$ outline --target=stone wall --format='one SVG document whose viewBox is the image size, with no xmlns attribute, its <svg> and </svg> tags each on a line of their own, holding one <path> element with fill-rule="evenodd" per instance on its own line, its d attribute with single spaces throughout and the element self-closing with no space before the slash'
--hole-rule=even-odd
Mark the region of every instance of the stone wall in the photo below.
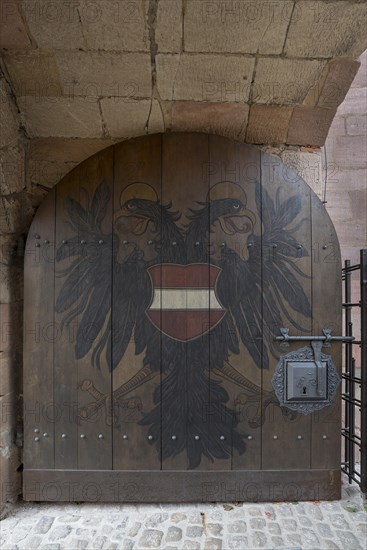
<svg viewBox="0 0 367 550">
<path fill-rule="evenodd" d="M 25 174 L 25 163 L 26 139 L 22 130 L 17 106 L 4 76 L 0 73 L 1 111 L 0 162 L 1 200 L 0 205 L 0 274 L 1 282 L 0 305 L 1 322 L 0 327 L 0 411 L 1 417 L 0 440 L 0 456 L 1 502 L 13 502 L 18 496 L 20 484 L 20 474 L 18 470 L 21 464 L 19 444 L 17 433 L 21 434 L 21 388 L 22 366 L 22 305 L 23 283 L 23 259 L 24 241 L 35 210 L 32 206 L 32 201 L 26 189 Z"/>
</svg>

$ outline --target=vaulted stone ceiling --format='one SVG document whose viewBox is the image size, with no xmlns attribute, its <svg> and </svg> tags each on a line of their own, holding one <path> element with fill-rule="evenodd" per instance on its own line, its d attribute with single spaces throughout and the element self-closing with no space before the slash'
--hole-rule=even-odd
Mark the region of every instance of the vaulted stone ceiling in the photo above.
<svg viewBox="0 0 367 550">
<path fill-rule="evenodd" d="M 342 101 L 359 66 L 356 59 L 367 46 L 367 1 L 322 1 L 174 0 L 3 0 L 1 6 L 1 28 L 2 68 L 9 92 L 15 97 L 25 134 L 30 138 L 73 138 L 112 141 L 143 134 L 164 131 L 207 131 L 258 144 L 319 146 L 323 144 L 337 107 Z"/>
</svg>

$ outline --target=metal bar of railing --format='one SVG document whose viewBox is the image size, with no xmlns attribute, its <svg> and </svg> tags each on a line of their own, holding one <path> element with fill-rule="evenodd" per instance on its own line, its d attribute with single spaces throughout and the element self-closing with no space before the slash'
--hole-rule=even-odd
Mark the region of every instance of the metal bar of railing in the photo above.
<svg viewBox="0 0 367 550">
<path fill-rule="evenodd" d="M 360 251 L 360 278 L 361 300 L 361 399 L 362 403 L 361 410 L 361 435 L 362 439 L 361 444 L 361 489 L 363 493 L 367 493 L 367 249 L 365 249 Z"/>
<path fill-rule="evenodd" d="M 353 413 L 349 403 L 349 399 L 345 399 L 345 397 L 350 396 L 350 388 L 351 384 L 350 379 L 350 356 L 351 346 L 346 343 L 345 346 L 345 369 L 348 374 L 345 380 L 345 392 L 343 393 L 345 404 L 345 423 L 348 427 L 348 431 L 350 434 L 351 416 Z M 350 264 L 350 260 L 346 260 L 344 269 L 345 273 L 344 284 L 344 299 L 346 303 L 351 302 L 351 285 Z M 349 438 L 345 437 L 344 443 L 345 459 L 348 465 L 348 479 L 349 483 L 352 483 L 352 478 L 349 471 L 355 466 L 351 462 L 350 443 Z M 349 335 L 351 319 L 351 308 L 347 307 L 345 310 L 345 326 L 344 331 L 345 335 Z"/>
</svg>

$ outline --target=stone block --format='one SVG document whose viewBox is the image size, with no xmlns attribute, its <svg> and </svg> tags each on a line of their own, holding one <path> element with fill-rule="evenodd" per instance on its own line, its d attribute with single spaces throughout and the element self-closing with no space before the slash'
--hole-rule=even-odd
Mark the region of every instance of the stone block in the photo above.
<svg viewBox="0 0 367 550">
<path fill-rule="evenodd" d="M 20 465 L 19 452 L 17 449 L 13 449 L 10 457 L 3 453 L 1 448 L 0 457 L 0 474 L 1 484 L 0 488 L 1 494 L 0 504 L 9 503 L 15 503 L 21 493 L 21 476 L 17 469 Z"/>
<path fill-rule="evenodd" d="M 82 32 L 87 48 L 91 50 L 138 51 L 149 51 L 149 35 L 146 20 L 149 3 L 135 1 L 117 0 L 112 1 L 100 0 L 78 0 L 78 10 L 82 27 Z"/>
<path fill-rule="evenodd" d="M 219 55 L 186 55 L 188 54 L 178 55 L 159 54 L 156 58 L 157 70 L 157 86 L 161 98 L 165 100 L 180 100 L 214 102 L 244 102 L 248 100 L 255 60 L 250 58 Z"/>
<path fill-rule="evenodd" d="M 155 32 L 155 39 L 157 46 L 159 52 L 180 52 L 182 44 L 182 0 L 160 0 L 158 4 L 156 29 Z"/>
<path fill-rule="evenodd" d="M 359 62 L 361 63 L 358 71 L 353 81 L 352 86 L 353 87 L 367 87 L 367 51 L 365 51 L 359 58 Z"/>
<path fill-rule="evenodd" d="M 367 4 L 343 1 L 322 2 L 318 1 L 300 0 L 295 6 L 288 32 L 284 50 L 287 56 L 302 57 L 322 57 L 329 58 L 339 56 L 347 56 L 356 57 L 366 49 L 367 44 L 365 34 L 367 11 Z"/>
<path fill-rule="evenodd" d="M 82 137 L 91 138 L 95 137 L 102 138 L 102 123 L 98 104 L 85 98 L 77 97 L 66 98 L 62 97 L 58 98 L 37 98 L 29 96 L 18 99 L 18 103 L 27 127 L 27 132 L 29 137 Z"/>
<path fill-rule="evenodd" d="M 12 268 L 8 266 L 0 265 L 0 303 L 5 304 L 9 304 L 23 299 L 23 270 L 20 268 Z"/>
<path fill-rule="evenodd" d="M 365 190 L 367 187 L 367 169 L 350 169 L 339 166 L 338 162 L 331 161 L 328 157 L 328 188 L 335 191 L 352 190 Z"/>
<path fill-rule="evenodd" d="M 338 107 L 338 115 L 361 114 L 367 114 L 367 86 L 364 88 L 351 88 L 348 92 L 344 102 Z"/>
<path fill-rule="evenodd" d="M 331 151 L 331 158 L 341 170 L 348 169 L 356 169 L 367 168 L 367 160 L 366 156 L 367 144 L 367 135 L 362 136 L 336 136 L 330 145 L 328 150 Z"/>
<path fill-rule="evenodd" d="M 101 150 L 113 144 L 116 141 L 109 139 L 90 139 L 36 138 L 30 140 L 27 152 L 27 171 L 26 169 L 28 191 L 34 193 L 38 187 L 44 190 L 51 188 L 55 185 L 72 169 L 79 163 Z"/>
<path fill-rule="evenodd" d="M 13 193 L 17 193 L 25 189 L 25 179 L 24 175 L 25 169 L 25 160 L 24 149 L 22 146 L 16 148 L 10 147 L 5 150 L 0 148 L 0 191 L 2 195 L 5 195 Z"/>
<path fill-rule="evenodd" d="M 17 263 L 17 261 L 20 265 L 23 261 L 24 247 L 24 239 L 15 235 L 0 235 L 0 263 L 6 265 L 13 265 Z"/>
<path fill-rule="evenodd" d="M 12 146 L 16 146 L 19 136 L 19 126 L 20 122 L 16 107 L 11 98 L 9 89 L 4 78 L 0 78 L 0 129 L 1 127 L 0 136 L 0 147 Z"/>
<path fill-rule="evenodd" d="M 34 208 L 29 195 L 24 192 L 18 194 L 14 194 L 2 197 L 2 201 L 0 201 L 0 234 L 6 235 L 9 234 L 19 234 L 26 233 L 28 229 L 34 213 Z"/>
<path fill-rule="evenodd" d="M 334 59 L 328 65 L 328 73 L 321 89 L 317 104 L 319 106 L 333 109 L 338 107 L 338 105 L 342 103 L 351 85 L 359 67 L 359 62 L 352 59 Z"/>
<path fill-rule="evenodd" d="M 4 356 L 6 359 L 2 366 L 10 369 L 11 375 L 14 382 L 22 375 L 20 370 L 14 371 L 14 365 L 22 353 L 22 335 L 23 331 L 19 329 L 23 321 L 23 304 L 20 300 L 18 302 L 6 303 L 0 303 L 0 312 L 1 316 L 0 331 L 0 358 Z M 3 375 L 6 376 L 5 371 L 1 371 L 0 376 L 0 382 L 3 383 Z M 8 392 L 0 393 L 1 396 Z"/>
<path fill-rule="evenodd" d="M 78 48 L 85 49 L 88 47 L 84 38 L 80 14 L 78 7 L 80 2 L 41 2 L 33 0 L 19 0 L 23 15 L 32 36 L 39 48 L 60 49 L 65 49 L 66 44 L 69 50 Z M 92 12 L 94 2 L 89 2 Z"/>
<path fill-rule="evenodd" d="M 14 364 L 12 358 L 12 354 L 8 351 L 1 351 L 0 356 L 0 396 L 4 396 L 11 393 L 13 390 L 13 376 Z M 1 310 L 3 304 L 0 304 L 0 310 Z M 4 324 L 2 320 L 1 325 Z M 2 341 L 1 346 L 2 348 Z"/>
<path fill-rule="evenodd" d="M 317 107 L 311 108 L 300 106 L 294 108 L 290 122 L 287 143 L 293 145 L 303 145 L 315 147 L 319 147 L 323 145 L 325 141 L 332 121 L 335 114 L 335 110 L 321 108 Z"/>
<path fill-rule="evenodd" d="M 342 135 L 346 135 L 346 120 L 344 116 L 339 116 L 338 111 L 337 112 L 332 122 L 329 131 L 327 140 L 328 139 L 333 139 L 333 136 L 337 135 L 341 136 Z"/>
<path fill-rule="evenodd" d="M 365 136 L 367 132 L 367 115 L 359 115 L 357 116 L 348 116 L 346 119 L 346 127 L 348 135 L 352 135 Z"/>
<path fill-rule="evenodd" d="M 239 2 L 228 2 L 224 1 L 212 2 L 202 2 L 195 0 L 188 0 L 185 7 L 184 26 L 184 37 L 185 51 L 200 52 L 221 52 L 255 54 L 281 54 L 294 3 L 290 1 L 282 2 L 254 2 L 250 0 L 243 0 Z"/>
<path fill-rule="evenodd" d="M 346 191 L 336 192 L 333 191 L 327 187 L 326 197 L 327 203 L 327 210 L 333 222 L 336 223 L 337 220 L 343 222 L 352 221 L 353 219 L 351 202 L 349 194 Z"/>
<path fill-rule="evenodd" d="M 27 158 L 36 161 L 42 161 L 75 163 L 79 163 L 103 149 L 115 144 L 116 140 L 106 138 L 104 139 L 75 139 L 53 138 L 34 138 L 29 141 L 27 153 Z"/>
<path fill-rule="evenodd" d="M 283 163 L 291 168 L 320 196 L 323 188 L 323 180 L 321 159 L 322 155 L 320 151 L 311 153 L 299 151 L 286 150 L 281 153 L 280 157 Z"/>
<path fill-rule="evenodd" d="M 43 96 L 56 97 L 62 95 L 62 88 L 58 68 L 56 62 L 54 52 L 38 50 L 22 52 L 12 52 L 4 54 L 4 61 L 17 97 L 26 96 Z"/>
<path fill-rule="evenodd" d="M 142 100 L 135 100 L 119 98 L 106 98 L 101 100 L 101 107 L 104 121 L 109 135 L 113 137 L 124 138 L 134 137 L 148 133 L 155 133 L 164 131 L 163 116 L 158 101 Z"/>
<path fill-rule="evenodd" d="M 260 105 L 252 104 L 250 110 L 249 121 L 246 134 L 246 141 L 250 143 L 263 144 L 278 144 L 285 143 L 287 137 L 289 122 L 292 113 L 293 107 L 288 106 Z"/>
<path fill-rule="evenodd" d="M 28 33 L 26 24 L 24 20 L 18 3 L 15 1 L 5 1 L 0 4 L 0 48 L 8 50 L 12 49 L 19 50 L 30 49 L 34 46 Z"/>
<path fill-rule="evenodd" d="M 221 135 L 229 138 L 243 140 L 245 137 L 249 108 L 247 104 L 239 103 L 212 103 L 185 101 L 172 103 L 172 117 L 171 128 L 173 131 L 198 132 L 202 132 Z"/>
<path fill-rule="evenodd" d="M 100 97 L 109 97 L 150 98 L 152 86 L 150 55 L 145 53 L 123 53 L 94 51 L 86 52 L 73 52 L 73 56 L 64 51 L 56 53 L 64 95 L 73 97 L 80 96 L 84 97 L 91 102 L 95 101 Z"/>
<path fill-rule="evenodd" d="M 367 218 L 366 214 L 367 210 L 367 188 L 359 190 L 349 191 L 348 192 L 349 199 L 350 201 L 352 214 L 352 218 L 356 220 L 364 221 L 366 228 L 367 224 Z M 366 239 L 367 241 L 367 234 Z"/>
<path fill-rule="evenodd" d="M 318 80 L 326 62 L 318 60 L 297 60 L 282 58 L 259 58 L 257 65 L 255 79 L 253 85 L 251 94 L 253 102 L 263 104 L 278 104 L 282 105 L 293 104 L 300 104 L 306 96 L 308 91 Z"/>
</svg>

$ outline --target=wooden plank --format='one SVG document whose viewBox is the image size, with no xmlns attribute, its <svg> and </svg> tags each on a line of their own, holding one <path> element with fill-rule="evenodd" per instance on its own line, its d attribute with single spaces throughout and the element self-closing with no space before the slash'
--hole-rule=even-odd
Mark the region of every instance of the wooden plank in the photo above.
<svg viewBox="0 0 367 550">
<path fill-rule="evenodd" d="M 78 417 L 78 469 L 107 469 L 112 468 L 112 426 L 111 422 L 112 408 L 110 397 L 112 386 L 112 378 L 107 363 L 108 344 L 111 339 L 111 334 L 107 333 L 105 348 L 101 354 L 99 368 L 93 364 L 93 353 L 103 338 L 110 323 L 111 297 L 111 290 L 103 295 L 97 292 L 98 280 L 103 276 L 103 286 L 110 287 L 112 264 L 112 242 L 110 237 L 112 230 L 113 178 L 113 170 L 114 154 L 113 147 L 109 147 L 93 156 L 80 166 L 79 179 L 79 198 L 82 203 L 87 190 L 89 197 L 89 203 L 87 210 L 92 213 L 94 197 L 97 189 L 101 189 L 100 185 L 105 185 L 110 195 L 105 214 L 101 222 L 101 230 L 94 234 L 91 231 L 83 250 L 88 259 L 92 287 L 87 306 L 82 316 L 79 317 L 79 322 L 83 322 L 83 339 L 91 343 L 90 351 L 79 359 L 77 367 L 78 407 L 79 414 L 82 408 L 95 403 L 95 398 L 90 391 L 83 389 L 91 382 L 100 394 L 107 397 L 98 412 L 87 419 Z M 108 311 L 102 328 L 98 329 L 99 313 L 102 303 Z"/>
<path fill-rule="evenodd" d="M 214 502 L 242 501 L 247 502 L 336 500 L 341 498 L 340 467 L 336 470 L 287 470 L 264 471 L 254 470 L 233 472 L 229 471 L 157 471 L 152 475 L 152 471 L 97 471 L 24 470 L 24 501 L 53 501 L 126 502 Z"/>
<path fill-rule="evenodd" d="M 88 212 L 92 207 L 92 200 L 95 190 L 103 179 L 112 191 L 113 149 L 107 149 L 89 159 L 70 173 L 57 187 L 56 214 L 56 244 L 60 251 L 76 245 L 74 253 L 59 261 L 57 267 L 55 301 L 57 323 L 60 328 L 63 324 L 62 337 L 55 343 L 55 404 L 60 412 L 56 422 L 55 455 L 57 468 L 104 468 L 111 467 L 112 429 L 106 422 L 105 410 L 101 409 L 93 416 L 80 417 L 84 407 L 95 401 L 88 391 L 84 391 L 87 386 L 86 381 L 90 381 L 103 394 L 111 394 L 111 377 L 104 359 L 99 370 L 92 366 L 92 353 L 105 327 L 96 335 L 92 320 L 86 312 L 94 308 L 91 302 L 96 299 L 93 291 L 101 262 L 101 254 L 106 265 L 111 264 L 111 244 L 97 242 L 98 238 L 90 228 L 86 233 L 80 228 L 71 225 L 71 212 L 67 201 L 73 200 Z M 72 265 L 76 265 L 72 271 L 79 274 L 77 287 L 72 287 L 76 297 L 69 300 L 68 293 L 61 297 L 62 291 L 70 276 L 70 271 L 66 272 Z M 112 200 L 110 200 L 108 212 L 102 223 L 102 228 L 107 236 L 111 231 L 112 209 Z M 65 319 L 78 305 L 84 303 L 82 310 L 72 318 L 70 324 L 65 324 Z M 84 346 L 85 342 L 91 339 L 92 343 L 89 352 Z M 84 289 L 82 280 L 88 278 L 89 282 Z M 103 452 L 95 452 L 98 447 L 103 447 Z M 81 346 L 87 351 L 81 352 Z"/>
<path fill-rule="evenodd" d="M 114 232 L 119 238 L 114 256 L 112 298 L 114 335 L 112 346 L 115 348 L 125 333 L 126 325 L 132 318 L 126 315 L 128 308 L 135 306 L 118 300 L 123 287 L 127 298 L 140 276 L 138 299 L 133 303 L 149 305 L 151 295 L 144 296 L 146 272 L 144 268 L 139 267 L 143 261 L 147 266 L 159 256 L 159 237 L 155 223 L 151 220 L 141 232 L 137 224 L 146 222 L 146 218 L 129 217 L 124 205 L 128 199 L 135 198 L 152 201 L 154 210 L 155 199 L 161 199 L 161 135 L 155 135 L 119 144 L 115 147 L 114 204 Z M 118 419 L 113 428 L 113 469 L 144 469 L 159 470 L 161 466 L 160 453 L 161 449 L 160 438 L 161 427 L 160 412 L 160 403 L 154 403 L 154 396 L 159 390 L 161 378 L 160 373 L 160 351 L 161 341 L 160 334 L 151 324 L 144 310 L 139 308 L 136 319 L 140 327 L 145 326 L 146 330 L 133 330 L 127 349 L 113 372 L 114 409 Z M 141 385 L 131 382 L 145 366 L 147 370 L 152 368 L 153 375 L 144 375 L 144 381 Z M 125 277 L 120 270 L 128 263 L 136 269 L 133 282 Z M 145 416 L 157 406 L 157 412 L 154 425 L 144 423 Z M 145 343 L 152 350 L 155 358 L 154 364 L 143 364 L 147 350 Z M 141 347 L 136 355 L 136 345 Z"/>
<path fill-rule="evenodd" d="M 312 276 L 311 265 L 311 250 L 312 244 L 311 233 L 310 188 L 300 177 L 274 157 L 262 152 L 261 157 L 262 175 L 261 179 L 262 189 L 262 218 L 263 232 L 262 243 L 263 287 L 263 301 L 269 291 L 269 283 L 266 278 L 266 265 L 274 263 L 274 270 L 278 264 L 280 269 L 285 270 L 277 261 L 277 255 L 282 253 L 281 247 L 288 245 L 276 241 L 272 242 L 267 241 L 267 228 L 265 222 L 268 215 L 266 209 L 265 192 L 276 204 L 276 193 L 279 188 L 279 201 L 283 204 L 292 197 L 296 196 L 301 199 L 302 209 L 293 219 L 292 211 L 294 204 L 289 203 L 287 214 L 290 220 L 285 228 L 298 243 L 300 254 L 296 262 L 290 257 L 290 261 L 308 277 Z M 272 469 L 278 469 L 289 470 L 301 468 L 310 468 L 311 442 L 311 421 L 310 416 L 285 414 L 286 410 L 275 405 L 268 408 L 262 432 L 262 466 L 263 470 Z M 312 319 L 294 310 L 285 299 L 291 290 L 286 287 L 282 288 L 277 285 L 277 292 L 294 322 L 289 321 L 281 310 L 282 326 L 289 327 L 291 335 L 309 335 L 312 328 Z M 278 361 L 271 353 L 267 345 L 269 360 L 269 370 L 263 369 L 263 378 L 262 382 L 263 392 L 272 390 L 272 377 Z M 311 279 L 303 277 L 287 264 L 288 268 L 301 286 L 310 304 L 312 297 Z M 289 352 L 303 347 L 302 343 L 295 342 L 286 349 L 279 349 L 279 354 L 284 355 Z M 272 286 L 272 294 L 278 303 Z M 305 256 L 303 251 L 308 251 Z"/>
<path fill-rule="evenodd" d="M 203 455 L 203 449 L 208 449 L 210 445 L 208 428 L 209 380 L 205 371 L 209 366 L 208 356 L 209 350 L 209 337 L 205 334 L 187 342 L 175 341 L 164 335 L 162 341 L 162 455 L 165 458 L 162 463 L 162 470 L 191 469 L 207 469 L 211 463 L 210 457 Z M 208 136 L 201 134 L 167 134 L 162 137 L 162 203 L 172 203 L 172 211 L 179 211 L 181 216 L 176 224 L 185 236 L 185 247 L 181 244 L 182 238 L 178 240 L 179 246 L 168 242 L 165 257 L 166 261 L 182 264 L 208 264 L 208 256 L 203 242 L 207 240 L 208 222 L 206 222 L 200 232 L 196 233 L 189 209 L 199 210 L 198 201 L 205 202 L 207 198 L 208 184 L 207 170 L 209 162 L 209 151 Z M 209 265 L 208 270 L 200 268 L 201 277 L 206 279 L 209 272 Z M 189 272 L 185 270 L 185 280 L 188 285 Z M 205 326 L 199 330 L 205 332 Z M 186 333 L 183 338 L 189 337 Z"/>
<path fill-rule="evenodd" d="M 23 330 L 24 338 L 23 396 L 24 400 L 24 447 L 23 458 L 26 468 L 44 468 L 48 469 L 54 467 L 54 419 L 53 394 L 54 342 L 56 335 L 54 320 L 54 257 L 55 235 L 55 189 L 52 189 L 42 203 L 37 212 L 30 229 L 28 236 L 25 253 L 24 274 L 24 326 Z"/>
<path fill-rule="evenodd" d="M 311 196 L 312 235 L 313 248 L 312 259 L 313 295 L 313 334 L 322 334 L 322 328 L 332 328 L 334 335 L 338 336 L 342 334 L 342 317 L 341 260 L 338 239 L 331 220 L 324 206 L 316 195 L 312 191 Z M 311 467 L 317 469 L 323 468 L 327 469 L 338 468 L 341 462 L 341 444 L 340 440 L 341 426 L 341 383 L 331 405 L 312 414 Z M 322 352 L 326 354 L 330 354 L 340 376 L 341 372 L 342 344 L 334 341 L 330 349 L 323 347 Z"/>
<path fill-rule="evenodd" d="M 239 354 L 231 353 L 227 361 L 241 377 L 245 378 L 258 388 L 258 393 L 249 391 L 247 387 L 213 371 L 213 365 L 211 365 L 211 378 L 221 380 L 221 385 L 227 392 L 229 399 L 225 406 L 232 411 L 232 427 L 239 434 L 246 446 L 246 450 L 242 452 L 230 441 L 232 457 L 228 459 L 216 459 L 210 468 L 219 470 L 230 469 L 238 470 L 245 469 L 259 469 L 261 458 L 261 424 L 256 417 L 261 405 L 261 365 L 256 365 L 248 350 L 241 340 L 238 330 L 234 323 L 232 328 L 223 321 L 217 329 L 212 330 L 210 339 L 215 350 L 217 345 L 224 346 L 229 335 L 225 332 L 232 330 L 237 336 L 239 343 Z M 260 178 L 260 151 L 256 148 L 239 143 L 217 136 L 210 136 L 210 187 L 213 192 L 229 199 L 242 196 L 247 208 L 256 215 L 257 211 L 255 200 L 255 181 Z M 223 248 L 223 243 L 237 255 L 241 261 L 248 262 L 248 251 L 247 242 L 252 231 L 259 235 L 261 230 L 259 221 L 246 233 L 234 232 L 230 235 L 223 230 L 221 223 L 217 221 L 210 236 L 212 261 L 220 260 Z M 260 265 L 258 265 L 256 274 L 252 268 L 252 274 L 255 280 L 257 274 L 261 279 Z M 227 288 L 228 293 L 238 293 L 239 288 Z M 228 364 L 223 362 L 218 371 Z M 229 310 L 226 315 L 233 318 Z M 210 431 L 216 433 L 213 425 Z M 239 281 L 240 286 L 245 281 Z M 233 427 L 238 422 L 237 428 Z"/>
</svg>

